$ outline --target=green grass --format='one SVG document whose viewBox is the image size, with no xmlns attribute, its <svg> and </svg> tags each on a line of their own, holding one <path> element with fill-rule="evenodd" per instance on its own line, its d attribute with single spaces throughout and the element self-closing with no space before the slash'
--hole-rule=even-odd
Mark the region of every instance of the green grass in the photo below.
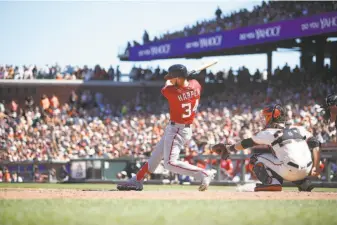
<svg viewBox="0 0 337 225">
<path fill-rule="evenodd" d="M 116 184 L 58 184 L 42 183 L 44 184 L 38 183 L 0 183 L 0 191 L 2 187 L 3 188 L 35 188 L 58 189 L 98 189 L 107 190 L 116 188 Z M 169 190 L 197 190 L 198 186 L 192 185 L 144 185 L 144 191 Z M 226 186 L 210 186 L 209 190 L 215 190 L 234 191 L 236 187 Z M 333 188 L 315 188 L 314 191 L 317 192 L 336 192 L 337 189 Z M 294 188 L 284 188 L 284 190 L 294 191 L 298 189 Z"/>
<path fill-rule="evenodd" d="M 269 225 L 306 225 L 315 224 L 328 225 L 337 224 L 337 200 L 331 200 L 316 201 L 308 200 L 304 201 L 294 200 L 286 200 L 282 201 L 270 200 L 255 200 L 251 201 L 243 200 L 228 201 L 218 200 L 134 200 L 108 199 L 89 199 L 85 200 L 73 199 L 18 200 L 0 200 L 0 225 L 33 225 L 37 224 L 46 225 L 70 225 L 74 224 L 85 225 L 97 224 L 100 225 L 116 225 L 123 224 L 148 225 L 152 224 L 159 225 L 179 225 L 216 224 Z M 105 190 L 115 188 L 116 185 L 104 184 L 12 184 L 1 183 L 0 188 L 21 188 L 50 188 L 73 189 L 103 189 Z M 146 185 L 144 190 L 191 190 L 196 191 L 198 186 L 162 185 Z M 209 191 L 214 190 L 234 191 L 235 187 L 211 186 Z M 336 189 L 320 188 L 314 191 L 323 191 L 336 192 Z M 293 188 L 287 188 L 287 190 L 297 190 Z"/>
<path fill-rule="evenodd" d="M 175 225 L 220 224 L 240 224 L 244 225 L 257 224 L 296 225 L 323 224 L 321 225 L 337 224 L 337 216 L 336 211 L 337 205 L 337 201 L 223 201 L 202 201 L 198 200 L 188 201 L 132 200 L 80 200 L 59 199 L 55 200 L 0 200 L 0 225 L 33 225 L 37 224 L 46 225 L 52 224 L 59 225 L 65 225 L 78 224 L 85 225 L 89 224 L 110 225 L 123 224 L 148 225 L 153 224 L 158 225 L 171 224 Z"/>
</svg>

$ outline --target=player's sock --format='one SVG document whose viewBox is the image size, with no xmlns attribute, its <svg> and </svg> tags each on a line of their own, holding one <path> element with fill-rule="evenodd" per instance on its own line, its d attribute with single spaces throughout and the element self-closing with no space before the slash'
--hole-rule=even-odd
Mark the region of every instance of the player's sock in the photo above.
<svg viewBox="0 0 337 225">
<path fill-rule="evenodd" d="M 145 163 L 137 173 L 136 176 L 137 181 L 139 181 L 143 180 L 146 174 L 150 172 L 149 171 L 148 163 Z"/>
</svg>

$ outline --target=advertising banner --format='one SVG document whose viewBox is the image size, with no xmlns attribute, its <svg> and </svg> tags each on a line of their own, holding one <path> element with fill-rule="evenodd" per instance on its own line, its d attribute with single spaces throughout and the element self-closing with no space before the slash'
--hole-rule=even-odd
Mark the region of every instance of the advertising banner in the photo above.
<svg viewBox="0 0 337 225">
<path fill-rule="evenodd" d="M 145 61 L 157 59 L 163 59 L 173 57 L 181 57 L 195 53 L 209 52 L 219 50 L 223 50 L 232 48 L 278 41 L 328 33 L 337 32 L 337 12 L 331 12 L 307 17 L 303 17 L 296 19 L 277 22 L 260 25 L 241 28 L 238 29 L 182 38 L 175 39 L 168 41 L 161 41 L 140 46 L 136 46 L 129 49 L 129 61 Z"/>
</svg>

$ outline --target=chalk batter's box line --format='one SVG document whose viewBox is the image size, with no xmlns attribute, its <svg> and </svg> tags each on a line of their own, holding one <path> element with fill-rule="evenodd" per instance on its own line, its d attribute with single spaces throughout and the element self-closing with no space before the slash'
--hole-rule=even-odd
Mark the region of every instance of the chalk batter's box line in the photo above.
<svg viewBox="0 0 337 225">
<path fill-rule="evenodd" d="M 104 189 L 84 189 L 81 191 L 96 191 L 105 192 L 118 191 L 117 189 L 108 189 L 110 190 Z"/>
</svg>

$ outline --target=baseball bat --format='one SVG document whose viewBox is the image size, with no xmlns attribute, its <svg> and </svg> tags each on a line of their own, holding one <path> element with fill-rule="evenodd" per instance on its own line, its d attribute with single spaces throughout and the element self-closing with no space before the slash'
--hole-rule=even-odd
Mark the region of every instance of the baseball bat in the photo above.
<svg viewBox="0 0 337 225">
<path fill-rule="evenodd" d="M 214 65 L 218 63 L 218 60 L 214 60 L 201 66 L 189 72 L 189 74 L 190 76 L 194 74 L 196 74 L 205 69 Z"/>
</svg>

